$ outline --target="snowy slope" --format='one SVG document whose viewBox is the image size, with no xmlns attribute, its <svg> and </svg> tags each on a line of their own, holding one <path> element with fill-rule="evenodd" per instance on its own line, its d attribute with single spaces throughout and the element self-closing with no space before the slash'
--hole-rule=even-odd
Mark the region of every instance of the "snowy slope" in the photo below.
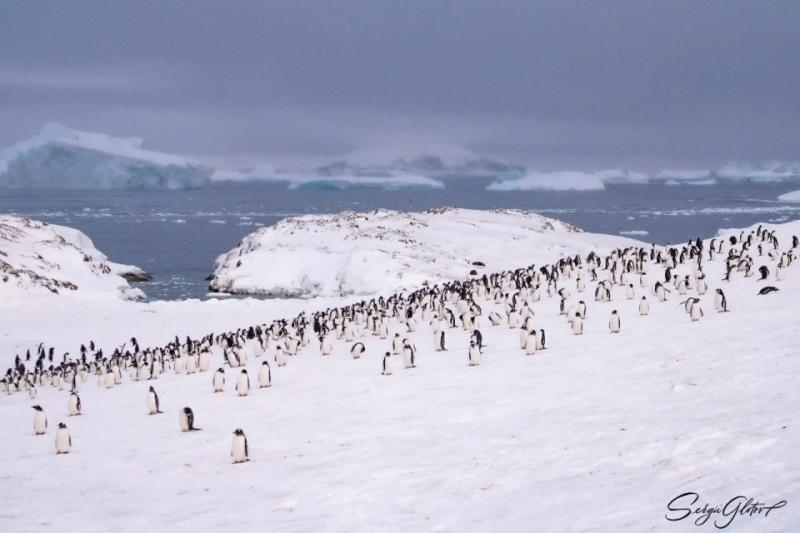
<svg viewBox="0 0 800 533">
<path fill-rule="evenodd" d="M 0 469 L 5 484 L 3 530 L 159 531 L 468 531 L 573 532 L 712 531 L 715 526 L 665 521 L 666 503 L 682 492 L 698 491 L 701 504 L 721 505 L 740 493 L 771 504 L 786 498 L 788 505 L 767 516 L 737 516 L 727 531 L 757 533 L 800 530 L 800 467 L 795 454 L 800 445 L 796 413 L 800 392 L 796 334 L 800 267 L 791 264 L 784 281 L 774 281 L 775 260 L 755 255 L 755 266 L 770 265 L 772 275 L 768 283 L 738 273 L 724 283 L 722 256 L 704 264 L 711 290 L 700 299 L 706 316 L 691 323 L 676 293 L 662 304 L 637 284 L 633 301 L 617 285 L 611 302 L 593 302 L 593 282 L 578 294 L 573 278 L 559 283 L 589 305 L 584 335 L 573 335 L 560 312 L 558 296 L 531 303 L 538 325 L 548 332 L 548 349 L 526 357 L 518 347 L 519 330 L 489 325 L 485 315 L 504 308 L 485 300 L 479 323 L 485 344 L 481 366 L 467 367 L 467 331 L 447 329 L 448 352 L 433 352 L 430 326 L 421 321 L 416 334 L 392 320 L 389 338 L 399 331 L 419 348 L 417 368 L 406 369 L 396 360 L 394 376 L 380 376 L 380 361 L 390 342 L 361 331 L 367 354 L 357 361 L 349 356 L 349 343 L 334 341 L 333 355 L 322 357 L 314 343 L 282 368 L 273 367 L 273 386 L 240 399 L 233 391 L 234 369 L 228 369 L 225 393 L 212 394 L 210 374 L 164 375 L 152 382 L 125 382 L 108 390 L 96 387 L 93 375 L 80 391 L 84 415 L 66 417 L 67 392 L 41 386 L 34 401 L 20 393 L 0 398 L 0 422 L 4 429 Z M 173 335 L 195 335 L 263 322 L 337 304 L 328 300 L 229 301 L 92 304 L 90 323 L 59 303 L 42 310 L 22 303 L 0 309 L 7 320 L 0 341 L 0 363 L 8 366 L 15 352 L 44 339 L 72 351 L 92 337 L 107 350 L 135 334 L 145 342 L 165 342 Z M 241 465 L 230 464 L 230 433 L 239 426 L 249 439 L 251 462 Z M 64 420 L 72 432 L 72 453 L 55 456 L 52 427 Z M 200 433 L 179 433 L 176 414 L 184 405 L 194 408 Z M 32 436 L 32 403 L 41 404 L 51 425 L 46 436 Z M 783 252 L 800 232 L 800 221 L 776 226 Z M 152 384 L 160 394 L 162 415 L 145 415 L 146 390 Z M 730 313 L 715 313 L 712 292 L 720 286 L 728 295 Z M 622 332 L 610 335 L 607 324 L 611 308 L 622 316 Z M 637 304 L 643 294 L 652 303 L 650 316 L 638 316 Z M 755 294 L 766 283 L 780 287 L 780 291 L 763 297 Z M 648 265 L 649 280 L 663 279 L 663 267 Z M 247 366 L 253 381 L 262 360 L 251 357 Z M 596 235 L 573 233 L 589 250 Z M 531 249 L 526 265 L 545 252 Z M 477 238 L 470 254 L 478 254 L 484 242 Z M 690 274 L 687 264 L 674 273 Z M 212 368 L 223 364 L 217 353 Z"/>
<path fill-rule="evenodd" d="M 102 189 L 173 189 L 194 188 L 202 186 L 210 176 L 211 169 L 181 157 L 149 150 L 143 148 L 144 140 L 135 138 L 117 138 L 102 134 L 77 131 L 55 123 L 47 124 L 35 137 L 0 151 L 0 187 L 23 188 Z"/>
<path fill-rule="evenodd" d="M 401 287 L 416 287 L 427 281 L 433 282 L 464 277 L 474 270 L 479 274 L 517 267 L 577 253 L 628 245 L 634 241 L 619 237 L 582 233 L 574 226 L 533 213 L 514 210 L 483 211 L 447 208 L 418 213 L 410 213 L 381 210 L 370 213 L 349 212 L 333 215 L 309 215 L 286 219 L 273 226 L 260 229 L 244 238 L 236 248 L 218 258 L 210 285 L 214 291 L 292 297 L 370 295 Z M 475 266 L 474 261 L 486 266 Z"/>
<path fill-rule="evenodd" d="M 139 299 L 145 297 L 141 290 L 131 287 L 123 276 L 130 278 L 146 279 L 147 275 L 137 267 L 109 262 L 105 256 L 95 248 L 91 240 L 83 233 L 75 229 L 11 215 L 0 215 L 0 299 L 6 303 L 45 298 L 56 295 L 77 295 L 81 297 Z"/>
</svg>

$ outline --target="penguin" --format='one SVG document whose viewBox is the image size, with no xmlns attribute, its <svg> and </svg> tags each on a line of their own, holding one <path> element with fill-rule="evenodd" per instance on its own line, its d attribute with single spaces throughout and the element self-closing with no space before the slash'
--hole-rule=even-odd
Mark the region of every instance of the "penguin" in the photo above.
<svg viewBox="0 0 800 533">
<path fill-rule="evenodd" d="M 213 376 L 212 383 L 214 393 L 219 393 L 224 391 L 225 379 L 224 368 L 220 367 L 215 371 Z"/>
<path fill-rule="evenodd" d="M 327 335 L 323 335 L 319 337 L 320 345 L 320 352 L 322 356 L 330 355 L 332 351 L 332 344 L 329 337 Z"/>
<path fill-rule="evenodd" d="M 243 463 L 249 461 L 249 453 L 247 439 L 242 429 L 237 429 L 234 431 L 231 448 L 231 454 L 234 464 Z"/>
<path fill-rule="evenodd" d="M 268 361 L 264 360 L 259 370 L 258 380 L 259 382 L 259 388 L 266 388 L 271 386 L 271 370 Z"/>
<path fill-rule="evenodd" d="M 502 319 L 500 315 L 499 314 L 495 312 L 491 312 L 489 315 L 489 320 L 492 326 L 496 326 L 500 325 Z"/>
<path fill-rule="evenodd" d="M 162 413 L 159 408 L 159 399 L 154 387 L 150 386 L 149 391 L 147 396 L 148 414 L 151 415 L 160 414 Z"/>
<path fill-rule="evenodd" d="M 34 429 L 35 435 L 44 435 L 48 426 L 46 417 L 40 405 L 35 405 L 31 407 L 35 410 L 34 417 Z"/>
<path fill-rule="evenodd" d="M 436 332 L 434 338 L 434 347 L 436 352 L 442 351 L 446 351 L 445 344 L 445 332 L 443 329 L 442 331 Z"/>
<path fill-rule="evenodd" d="M 391 355 L 390 352 L 386 352 L 383 358 L 382 365 L 382 375 L 392 375 L 393 368 L 392 367 Z"/>
<path fill-rule="evenodd" d="M 728 310 L 727 301 L 724 292 L 719 287 L 716 291 L 715 298 L 715 309 L 719 312 L 727 312 Z"/>
<path fill-rule="evenodd" d="M 481 353 L 480 347 L 474 338 L 470 340 L 470 345 L 468 353 L 469 366 L 475 366 L 480 365 Z"/>
<path fill-rule="evenodd" d="M 194 426 L 194 415 L 192 409 L 188 407 L 184 407 L 179 414 L 179 425 L 182 432 L 198 431 L 201 429 Z"/>
<path fill-rule="evenodd" d="M 392 344 L 392 354 L 400 354 L 403 349 L 403 340 L 398 332 L 393 339 Z"/>
<path fill-rule="evenodd" d="M 617 310 L 612 310 L 611 316 L 609 322 L 609 328 L 611 333 L 620 333 L 621 324 Z"/>
<path fill-rule="evenodd" d="M 758 295 L 765 295 L 773 292 L 777 292 L 779 289 L 773 286 L 766 286 L 759 290 Z"/>
<path fill-rule="evenodd" d="M 363 355 L 365 351 L 365 347 L 363 343 L 359 342 L 354 344 L 351 348 L 350 352 L 353 359 L 359 359 Z"/>
<path fill-rule="evenodd" d="M 65 454 L 69 453 L 72 445 L 71 438 L 70 434 L 65 423 L 62 422 L 58 424 L 58 428 L 56 433 L 55 444 L 57 454 Z"/>
<path fill-rule="evenodd" d="M 645 296 L 642 296 L 642 297 L 639 304 L 639 312 L 640 316 L 645 316 L 649 314 L 649 304 Z"/>
<path fill-rule="evenodd" d="M 279 345 L 276 349 L 275 360 L 277 366 L 282 367 L 286 365 L 288 358 L 285 351 Z"/>
<path fill-rule="evenodd" d="M 573 334 L 578 335 L 583 335 L 583 319 L 580 313 L 576 313 L 576 314 L 572 322 L 572 330 Z"/>
<path fill-rule="evenodd" d="M 537 346 L 537 337 L 534 329 L 531 331 L 526 333 L 526 341 L 523 347 L 525 351 L 526 355 L 532 355 L 536 352 Z"/>
<path fill-rule="evenodd" d="M 404 344 L 402 354 L 405 368 L 415 368 L 415 355 L 416 351 L 414 347 L 408 340 L 404 340 Z"/>
<path fill-rule="evenodd" d="M 692 321 L 699 321 L 699 319 L 703 317 L 703 313 L 704 314 L 700 305 L 700 299 L 693 299 L 691 304 L 689 310 L 690 317 Z"/>
<path fill-rule="evenodd" d="M 81 403 L 80 398 L 76 392 L 71 392 L 68 401 L 68 416 L 77 416 L 81 414 Z"/>
<path fill-rule="evenodd" d="M 246 369 L 242 369 L 237 381 L 236 387 L 236 391 L 239 397 L 243 397 L 248 395 L 250 390 L 250 383 L 248 374 Z"/>
<path fill-rule="evenodd" d="M 761 277 L 760 277 L 758 281 L 762 281 L 766 279 L 769 275 L 769 268 L 765 265 L 763 265 L 758 268 Z"/>
</svg>

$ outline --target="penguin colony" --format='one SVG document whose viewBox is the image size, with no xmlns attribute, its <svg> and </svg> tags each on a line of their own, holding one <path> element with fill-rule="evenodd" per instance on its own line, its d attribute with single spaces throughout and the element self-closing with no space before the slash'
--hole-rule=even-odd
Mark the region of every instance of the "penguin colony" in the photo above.
<svg viewBox="0 0 800 533">
<path fill-rule="evenodd" d="M 534 306 L 544 296 L 560 299 L 559 311 L 565 320 L 565 332 L 581 336 L 589 307 L 580 296 L 586 289 L 586 275 L 594 286 L 595 302 L 613 302 L 615 286 L 621 288 L 627 301 L 637 298 L 637 286 L 660 303 L 668 302 L 673 292 L 688 297 L 679 303 L 692 323 L 704 317 L 703 298 L 713 298 L 713 309 L 720 314 L 732 311 L 722 286 L 709 293 L 709 282 L 703 270 L 704 262 L 723 261 L 725 274 L 722 283 L 759 274 L 756 282 L 783 281 L 800 242 L 796 235 L 782 252 L 776 233 L 760 227 L 725 239 L 695 240 L 681 246 L 628 247 L 603 256 L 594 252 L 563 258 L 552 264 L 523 268 L 438 284 L 313 313 L 302 312 L 293 318 L 183 341 L 177 337 L 165 346 L 142 348 L 134 337 L 108 355 L 91 341 L 81 346 L 75 359 L 65 352 L 56 364 L 54 347 L 37 346 L 34 357 L 29 349 L 23 360 L 19 355 L 0 381 L 0 391 L 10 394 L 24 392 L 34 399 L 40 387 L 50 386 L 67 393 L 67 416 L 83 416 L 79 391 L 92 375 L 100 388 L 112 389 L 127 380 L 153 382 L 166 372 L 189 374 L 210 372 L 212 364 L 223 363 L 212 372 L 211 391 L 224 394 L 228 375 L 232 373 L 235 394 L 243 398 L 253 392 L 246 366 L 249 357 L 264 358 L 258 369 L 257 390 L 272 387 L 272 368 L 267 356 L 272 347 L 274 366 L 285 367 L 291 359 L 316 347 L 320 356 L 330 356 L 334 350 L 334 340 L 348 343 L 351 357 L 356 361 L 366 354 L 366 346 L 355 338 L 371 335 L 387 343 L 379 371 L 384 376 L 394 375 L 396 363 L 404 369 L 416 369 L 420 352 L 426 356 L 447 350 L 446 335 L 464 334 L 470 339 L 464 363 L 472 367 L 481 365 L 485 346 L 478 325 L 485 312 L 479 302 L 502 309 L 487 313 L 488 326 L 518 329 L 520 353 L 531 356 L 547 348 L 548 335 L 538 326 Z M 412 334 L 421 322 L 430 325 L 431 345 L 421 351 L 399 331 L 390 339 L 390 327 Z M 234 431 L 230 451 L 233 464 L 249 461 L 248 441 L 242 428 Z M 65 422 L 57 423 L 55 444 L 56 454 L 69 454 L 73 441 Z M 197 431 L 193 409 L 171 405 L 178 413 L 180 432 Z M 33 435 L 46 435 L 48 428 L 47 416 L 40 405 L 34 405 Z M 154 385 L 149 387 L 146 399 L 147 415 L 158 415 L 164 412 Z M 615 308 L 608 317 L 608 330 L 613 334 L 624 332 L 623 321 Z M 639 316 L 650 314 L 650 300 L 643 294 L 638 304 Z M 765 296 L 780 289 L 767 284 L 756 292 Z M 772 265 L 754 268 L 755 255 Z"/>
</svg>

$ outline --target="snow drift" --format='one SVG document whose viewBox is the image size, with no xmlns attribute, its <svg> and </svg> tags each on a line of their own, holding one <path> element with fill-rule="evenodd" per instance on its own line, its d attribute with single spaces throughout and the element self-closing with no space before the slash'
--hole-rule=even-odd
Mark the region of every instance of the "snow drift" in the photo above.
<svg viewBox="0 0 800 533">
<path fill-rule="evenodd" d="M 551 257 L 619 245 L 630 240 L 601 235 L 583 234 L 574 226 L 533 213 L 514 210 L 483 211 L 445 208 L 416 213 L 381 210 L 370 213 L 347 212 L 333 215 L 309 215 L 286 219 L 273 226 L 260 229 L 244 238 L 236 248 L 217 258 L 210 288 L 214 291 L 284 297 L 371 295 L 402 287 L 416 287 L 426 282 L 435 282 L 510 268 Z"/>
<path fill-rule="evenodd" d="M 50 189 L 182 189 L 202 187 L 211 175 L 211 168 L 177 156 L 143 149 L 144 140 L 135 138 L 117 138 L 102 134 L 77 131 L 58 124 L 50 123 L 32 138 L 0 152 L 0 187 Z"/>
<path fill-rule="evenodd" d="M 101 298 L 144 299 L 144 293 L 139 289 L 130 286 L 127 280 L 146 280 L 150 277 L 137 267 L 109 262 L 104 254 L 97 250 L 87 235 L 75 229 L 9 215 L 0 215 L 0 296 L 4 303 L 54 295 L 76 294 Z"/>
</svg>

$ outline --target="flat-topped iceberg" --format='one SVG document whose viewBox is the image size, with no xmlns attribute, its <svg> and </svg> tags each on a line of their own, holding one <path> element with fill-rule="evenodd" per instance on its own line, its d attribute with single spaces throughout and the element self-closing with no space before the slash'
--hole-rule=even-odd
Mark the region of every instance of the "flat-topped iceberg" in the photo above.
<svg viewBox="0 0 800 533">
<path fill-rule="evenodd" d="M 210 177 L 212 170 L 203 165 L 178 156 L 143 149 L 144 140 L 136 138 L 117 138 L 102 134 L 77 131 L 58 124 L 47 124 L 35 137 L 10 147 L 0 152 L 0 187 L 13 188 L 57 189 L 124 189 L 128 190 L 183 189 L 202 187 Z"/>
<path fill-rule="evenodd" d="M 148 275 L 138 267 L 110 262 L 107 257 L 95 248 L 90 238 L 76 229 L 46 223 L 19 216 L 0 215 L 0 301 L 7 303 L 51 295 L 73 295 L 97 298 L 121 298 L 127 300 L 144 299 L 144 294 L 140 289 L 129 286 L 128 281 L 144 281 L 149 279 Z"/>
<path fill-rule="evenodd" d="M 381 210 L 369 213 L 346 212 L 332 215 L 309 215 L 286 219 L 273 226 L 262 228 L 245 237 L 237 247 L 217 258 L 209 286 L 212 291 L 280 297 L 298 297 L 372 295 L 399 288 L 417 287 L 423 284 L 461 278 L 551 260 L 553 256 L 568 255 L 623 245 L 634 241 L 621 237 L 588 234 L 569 224 L 533 213 L 515 210 L 483 211 L 445 208 L 416 213 Z"/>
</svg>

